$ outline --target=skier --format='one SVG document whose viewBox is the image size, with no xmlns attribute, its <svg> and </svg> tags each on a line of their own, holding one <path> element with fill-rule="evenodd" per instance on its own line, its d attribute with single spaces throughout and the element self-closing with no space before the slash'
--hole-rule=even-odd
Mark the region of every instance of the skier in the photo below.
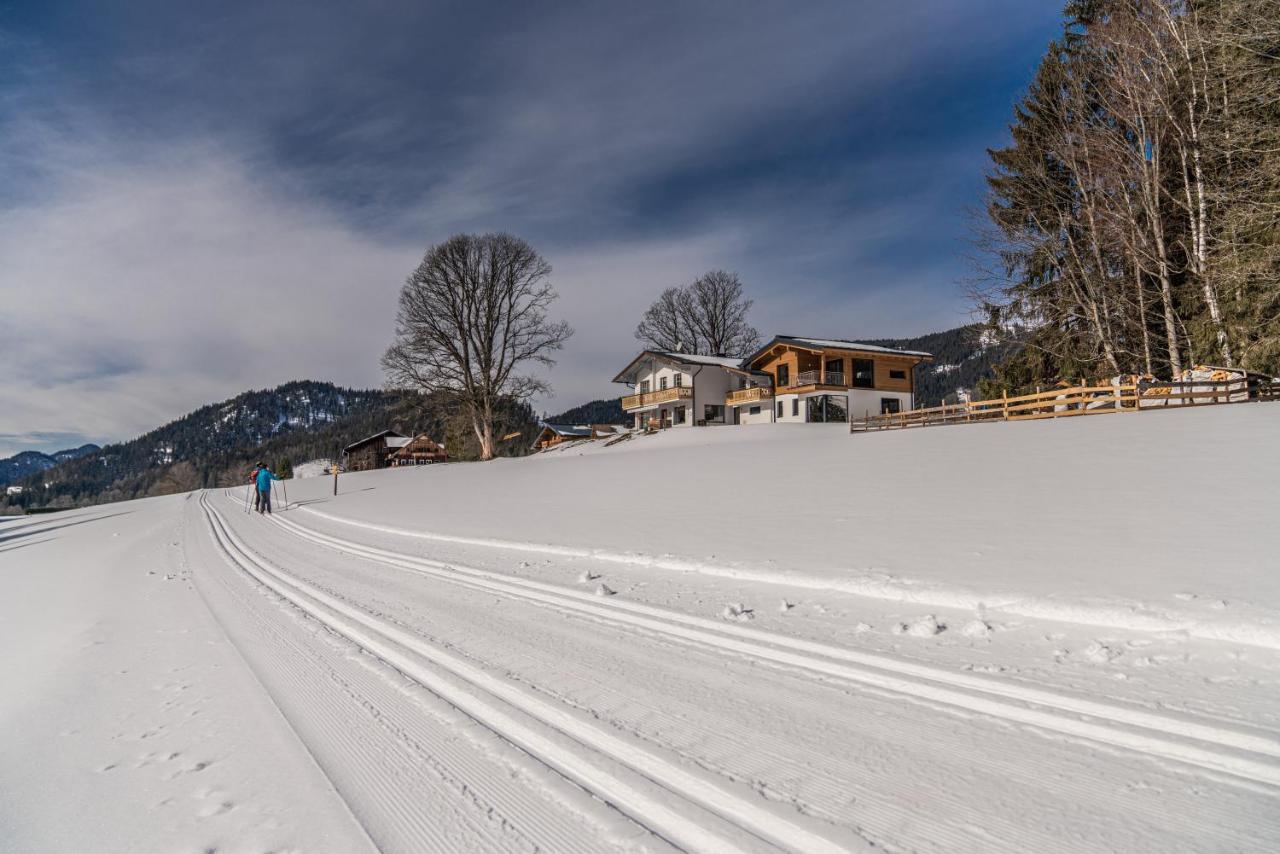
<svg viewBox="0 0 1280 854">
<path fill-rule="evenodd" d="M 248 480 L 250 484 L 253 484 L 254 496 L 254 510 L 259 510 L 261 498 L 257 486 L 258 475 L 266 466 L 260 461 L 255 467 L 249 476 Z"/>
<path fill-rule="evenodd" d="M 261 464 L 256 476 L 256 484 L 258 499 L 258 512 L 271 514 L 271 480 L 281 480 L 265 465 Z"/>
</svg>

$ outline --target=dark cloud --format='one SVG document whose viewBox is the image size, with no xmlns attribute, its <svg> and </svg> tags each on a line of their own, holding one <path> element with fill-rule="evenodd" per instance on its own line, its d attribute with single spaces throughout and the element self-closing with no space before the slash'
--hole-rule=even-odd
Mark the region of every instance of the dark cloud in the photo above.
<svg viewBox="0 0 1280 854">
<path fill-rule="evenodd" d="M 609 392 L 610 366 L 627 356 L 633 319 L 657 291 L 713 267 L 737 268 L 758 301 L 757 325 L 841 336 L 910 334 L 960 322 L 964 207 L 979 201 L 983 148 L 1000 142 L 1009 108 L 1057 20 L 1056 7 L 1022 2 L 731 4 L 222 3 L 203 6 L 142 0 L 125 4 L 21 4 L 0 17 L 0 253 L 9 382 L 0 394 L 0 430 L 71 429 L 117 439 L 247 387 L 303 376 L 375 385 L 398 285 L 428 244 L 458 230 L 510 229 L 532 240 L 555 265 L 562 310 L 580 329 L 553 377 L 559 394 L 550 409 Z"/>
</svg>

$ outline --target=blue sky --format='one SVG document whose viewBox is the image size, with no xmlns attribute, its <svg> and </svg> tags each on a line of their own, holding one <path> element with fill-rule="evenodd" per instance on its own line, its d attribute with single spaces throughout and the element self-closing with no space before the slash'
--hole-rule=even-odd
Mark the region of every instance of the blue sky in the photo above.
<svg viewBox="0 0 1280 854">
<path fill-rule="evenodd" d="M 397 290 L 428 246 L 460 230 L 508 230 L 529 239 L 554 266 L 560 313 L 579 330 L 551 376 L 556 396 L 536 404 L 551 411 L 619 391 L 607 382 L 636 347 L 631 333 L 641 311 L 661 290 L 717 267 L 737 270 L 756 304 L 752 319 L 763 332 L 880 338 L 929 332 L 965 322 L 969 215 L 981 202 L 985 148 L 1003 143 L 1010 113 L 1061 18 L 1057 2 L 597 3 L 89 3 L 0 3 L 0 276 L 0 344 L 6 376 L 0 395 L 0 452 L 129 438 L 207 402 L 304 376 L 364 387 L 381 383 L 377 357 L 390 341 Z"/>
</svg>

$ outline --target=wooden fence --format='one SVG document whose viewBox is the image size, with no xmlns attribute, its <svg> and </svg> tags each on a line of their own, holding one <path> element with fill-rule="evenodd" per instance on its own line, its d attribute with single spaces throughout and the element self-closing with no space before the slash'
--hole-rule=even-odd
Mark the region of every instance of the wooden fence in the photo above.
<svg viewBox="0 0 1280 854">
<path fill-rule="evenodd" d="M 1065 387 L 1039 393 L 954 404 L 876 415 L 851 420 L 851 432 L 989 421 L 1011 421 L 1144 411 L 1170 408 L 1270 400 L 1280 400 L 1280 383 L 1267 377 L 1251 376 L 1227 380 L 1148 381 L 1126 384 Z"/>
</svg>

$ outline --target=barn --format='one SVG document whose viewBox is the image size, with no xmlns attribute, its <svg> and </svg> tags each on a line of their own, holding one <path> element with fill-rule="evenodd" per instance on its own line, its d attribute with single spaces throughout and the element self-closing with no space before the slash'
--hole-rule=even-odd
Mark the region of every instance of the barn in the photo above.
<svg viewBox="0 0 1280 854">
<path fill-rule="evenodd" d="M 347 471 L 363 471 L 387 467 L 390 455 L 404 447 L 410 442 L 410 438 L 393 430 L 384 430 L 345 447 L 343 451 Z"/>
</svg>

